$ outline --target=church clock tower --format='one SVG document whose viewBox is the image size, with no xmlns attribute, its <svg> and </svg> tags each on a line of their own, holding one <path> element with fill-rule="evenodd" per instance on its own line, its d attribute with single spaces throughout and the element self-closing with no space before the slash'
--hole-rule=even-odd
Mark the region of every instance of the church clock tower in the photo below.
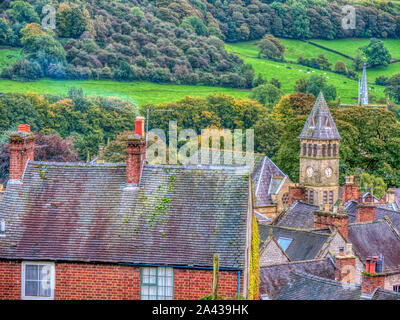
<svg viewBox="0 0 400 320">
<path fill-rule="evenodd" d="M 339 196 L 339 145 L 341 138 L 332 117 L 327 104 L 321 91 L 300 135 L 300 183 L 304 185 L 306 190 L 306 201 L 311 204 L 318 205 L 331 205 L 335 203 Z"/>
</svg>

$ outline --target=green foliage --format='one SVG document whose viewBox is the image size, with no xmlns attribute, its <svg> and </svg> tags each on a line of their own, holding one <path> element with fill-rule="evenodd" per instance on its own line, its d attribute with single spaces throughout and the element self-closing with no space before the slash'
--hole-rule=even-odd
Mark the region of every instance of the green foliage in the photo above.
<svg viewBox="0 0 400 320">
<path fill-rule="evenodd" d="M 149 125 L 149 131 L 153 128 L 158 128 L 168 133 L 169 128 L 169 121 L 177 121 L 178 130 L 189 128 L 194 129 L 199 135 L 202 129 L 214 127 L 216 128 L 237 129 L 247 129 L 252 127 L 264 111 L 264 107 L 256 101 L 248 99 L 238 99 L 227 95 L 219 94 L 210 95 L 205 98 L 197 98 L 187 97 L 179 101 L 155 105 L 144 105 L 142 108 L 144 115 L 147 109 L 154 109 L 150 112 Z M 170 112 L 157 111 L 157 109 L 164 110 L 170 110 Z"/>
<path fill-rule="evenodd" d="M 386 81 L 386 85 L 385 92 L 395 101 L 399 104 L 400 104 L 400 73 L 393 75 L 391 78 Z"/>
<path fill-rule="evenodd" d="M 253 89 L 250 95 L 250 98 L 256 100 L 267 107 L 270 108 L 276 104 L 284 94 L 282 90 L 279 89 L 275 86 L 271 84 L 264 84 Z"/>
<path fill-rule="evenodd" d="M 296 83 L 294 89 L 299 92 L 307 93 L 311 93 L 315 96 L 318 96 L 319 92 L 322 91 L 326 100 L 329 101 L 336 99 L 336 89 L 333 85 L 328 85 L 326 79 L 321 76 L 313 75 L 306 79 L 299 79 Z"/>
<path fill-rule="evenodd" d="M 14 1 L 10 3 L 10 8 L 7 13 L 11 16 L 13 20 L 19 23 L 31 23 L 35 22 L 36 23 L 40 22 L 39 16 L 38 15 L 35 11 L 33 6 L 25 1 Z"/>
<path fill-rule="evenodd" d="M 27 94 L 9 93 L 0 95 L 0 130 L 7 130 L 21 123 L 27 123 L 31 125 L 32 131 L 47 134 L 57 133 L 63 138 L 74 136 L 74 143 L 81 159 L 86 159 L 88 151 L 91 155 L 97 155 L 99 144 L 104 143 L 109 139 L 114 139 L 116 135 L 128 129 L 132 130 L 133 123 L 137 113 L 136 107 L 130 103 L 116 98 L 90 97 L 86 97 L 78 90 L 71 90 L 67 97 L 51 96 L 43 96 L 31 93 Z"/>
<path fill-rule="evenodd" d="M 380 65 L 385 66 L 389 64 L 391 60 L 391 56 L 387 48 L 384 47 L 384 43 L 381 40 L 373 38 L 368 45 L 360 48 L 366 57 L 367 58 L 367 62 L 369 66 L 378 66 Z"/>
<path fill-rule="evenodd" d="M 80 0 L 59 3 L 57 10 L 55 31 L 36 32 L 38 28 L 33 28 L 34 33 L 27 34 L 25 29 L 40 22 L 36 12 L 41 12 L 43 1 L 34 0 L 28 4 L 22 1 L 16 1 L 12 3 L 13 8 L 7 11 L 0 20 L 0 43 L 9 45 L 22 44 L 26 60 L 39 63 L 43 74 L 35 74 L 35 78 L 30 78 L 28 72 L 20 71 L 21 67 L 9 68 L 3 72 L 2 77 L 13 79 L 35 80 L 41 76 L 56 79 L 91 80 L 140 80 L 164 83 L 219 85 L 224 87 L 249 88 L 253 86 L 254 72 L 251 65 L 245 66 L 239 58 L 226 52 L 223 46 L 214 39 L 223 38 L 217 22 L 209 14 L 203 2 L 197 1 L 186 4 L 181 8 L 180 4 L 162 2 L 144 1 L 139 4 L 135 1 L 129 0 L 121 2 L 102 0 L 91 2 Z M 200 17 L 207 14 L 214 23 L 209 25 Z"/>
<path fill-rule="evenodd" d="M 89 22 L 83 10 L 76 5 L 69 5 L 63 2 L 60 6 L 57 12 L 56 19 L 56 27 L 58 32 L 61 37 L 68 38 L 78 38 L 85 31 L 87 27 Z"/>
<path fill-rule="evenodd" d="M 257 46 L 260 50 L 259 53 L 259 57 L 264 57 L 268 59 L 274 59 L 281 60 L 283 59 L 283 55 L 285 51 L 285 48 L 277 38 L 270 34 L 268 34 L 263 37 L 263 39 L 258 42 Z"/>
<path fill-rule="evenodd" d="M 259 250 L 260 242 L 260 238 L 258 228 L 257 219 L 253 214 L 253 222 L 251 246 L 250 268 L 249 291 L 249 300 L 259 300 L 260 274 Z"/>
<path fill-rule="evenodd" d="M 363 171 L 359 177 L 358 183 L 360 184 L 360 188 L 362 192 L 368 192 L 368 191 L 379 199 L 386 193 L 387 187 L 382 177 L 378 177 L 372 174 L 367 173 Z"/>
</svg>

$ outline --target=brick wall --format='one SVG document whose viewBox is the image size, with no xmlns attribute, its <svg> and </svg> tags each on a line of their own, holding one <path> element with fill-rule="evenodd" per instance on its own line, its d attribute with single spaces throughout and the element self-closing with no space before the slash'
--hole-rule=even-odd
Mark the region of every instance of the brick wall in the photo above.
<svg viewBox="0 0 400 320">
<path fill-rule="evenodd" d="M 5 300 L 11 300 L 20 299 L 21 295 L 21 263 L 13 261 L 0 261 L 0 299 Z"/>
<path fill-rule="evenodd" d="M 385 281 L 385 276 L 383 275 L 376 275 L 372 276 L 366 275 L 362 275 L 362 293 L 364 294 L 371 295 L 377 287 L 384 289 Z"/>
<path fill-rule="evenodd" d="M 125 300 L 140 299 L 140 267 L 100 264 L 73 263 L 55 263 L 55 287 L 54 296 L 56 300 L 85 300 L 104 299 Z M 212 290 L 212 270 L 178 269 L 174 269 L 174 299 L 197 299 L 204 296 L 210 295 Z M 12 300 L 21 298 L 21 262 L 9 261 L 0 261 L 0 299 Z M 236 296 L 237 292 L 237 279 L 238 273 L 235 271 L 220 271 L 219 286 L 219 294 L 228 298 L 232 298 Z M 243 288 L 243 273 L 241 273 L 241 292 Z"/>
</svg>

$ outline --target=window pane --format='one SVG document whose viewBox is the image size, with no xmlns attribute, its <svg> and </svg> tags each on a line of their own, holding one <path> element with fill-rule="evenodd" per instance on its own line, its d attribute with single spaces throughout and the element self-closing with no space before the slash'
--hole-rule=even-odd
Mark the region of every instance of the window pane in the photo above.
<svg viewBox="0 0 400 320">
<path fill-rule="evenodd" d="M 51 270 L 51 266 L 47 265 L 40 265 L 39 268 L 39 279 L 45 281 L 50 281 Z"/>
<path fill-rule="evenodd" d="M 50 297 L 51 295 L 50 281 L 40 281 L 39 296 L 46 297 Z"/>
<path fill-rule="evenodd" d="M 37 281 L 25 281 L 25 296 L 37 296 L 38 294 L 38 288 L 39 282 Z"/>
<path fill-rule="evenodd" d="M 281 237 L 278 240 L 278 242 L 279 246 L 284 250 L 282 251 L 286 251 L 286 250 L 292 241 L 293 240 L 289 238 L 285 238 Z"/>
<path fill-rule="evenodd" d="M 38 265 L 25 265 L 25 279 L 28 280 L 39 280 L 38 271 Z"/>
</svg>

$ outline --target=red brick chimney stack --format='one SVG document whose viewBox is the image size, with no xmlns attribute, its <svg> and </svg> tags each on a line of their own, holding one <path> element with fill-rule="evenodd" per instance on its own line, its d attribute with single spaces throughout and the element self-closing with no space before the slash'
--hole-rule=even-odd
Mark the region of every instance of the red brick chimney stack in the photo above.
<svg viewBox="0 0 400 320">
<path fill-rule="evenodd" d="M 30 125 L 24 124 L 18 125 L 18 131 L 11 134 L 9 140 L 10 159 L 10 163 L 9 174 L 10 180 L 19 180 L 21 179 L 28 160 L 34 161 L 34 137 L 30 131 Z"/>
<path fill-rule="evenodd" d="M 382 289 L 384 289 L 385 279 L 385 274 L 381 273 L 383 271 L 378 269 L 379 273 L 376 272 L 376 267 L 379 261 L 380 261 L 378 257 L 374 256 L 373 258 L 366 258 L 366 268 L 362 275 L 362 281 L 361 290 L 363 295 L 371 296 L 379 286 Z"/>
<path fill-rule="evenodd" d="M 376 206 L 369 204 L 360 204 L 357 206 L 356 215 L 356 221 L 354 222 L 371 222 L 375 220 L 375 218 Z"/>
<path fill-rule="evenodd" d="M 357 185 L 357 181 L 358 175 L 353 175 L 355 176 L 346 176 L 346 181 L 342 188 L 342 199 L 343 204 L 345 204 L 350 200 L 359 201 L 360 195 L 360 188 L 358 184 Z"/>
<path fill-rule="evenodd" d="M 340 213 L 327 212 L 322 210 L 318 210 L 314 212 L 314 229 L 328 228 L 329 227 L 337 229 L 338 231 L 343 237 L 347 242 L 348 238 L 348 215 Z"/>
<path fill-rule="evenodd" d="M 289 205 L 291 205 L 295 203 L 297 201 L 306 202 L 306 197 L 305 190 L 304 186 L 301 185 L 297 183 L 293 184 L 292 183 L 289 187 L 289 192 L 288 199 Z"/>
<path fill-rule="evenodd" d="M 137 117 L 135 123 L 135 134 L 128 136 L 127 147 L 126 173 L 126 184 L 138 186 L 140 180 L 142 169 L 144 164 L 146 149 L 145 134 L 144 129 L 144 125 L 145 117 Z"/>
<path fill-rule="evenodd" d="M 355 277 L 356 265 L 356 258 L 353 254 L 352 249 L 352 244 L 347 242 L 346 247 L 346 253 L 343 247 L 339 249 L 339 254 L 335 256 L 335 279 L 338 281 L 350 283 L 355 283 L 356 281 Z"/>
</svg>

